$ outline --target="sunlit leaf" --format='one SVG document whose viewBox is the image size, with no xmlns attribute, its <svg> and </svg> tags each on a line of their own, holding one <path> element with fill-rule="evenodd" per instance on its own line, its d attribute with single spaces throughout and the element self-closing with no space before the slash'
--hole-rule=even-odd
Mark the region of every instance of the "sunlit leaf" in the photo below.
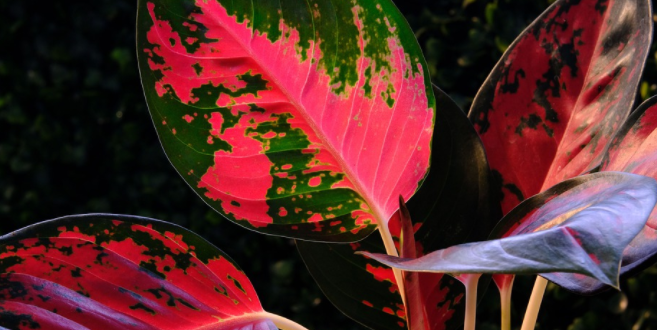
<svg viewBox="0 0 657 330">
<path fill-rule="evenodd" d="M 248 278 L 228 256 L 197 235 L 178 226 L 152 219 L 117 215 L 83 215 L 65 217 L 39 223 L 0 237 L 0 327 L 12 329 L 172 329 L 243 329 L 266 330 L 278 329 L 269 319 L 272 315 L 263 311 L 257 296 Z"/>
<path fill-rule="evenodd" d="M 377 222 L 384 225 L 397 208 L 397 195 L 408 199 L 416 191 L 428 168 L 435 103 L 422 53 L 408 24 L 390 0 L 290 0 L 242 1 L 140 0 L 138 18 L 138 53 L 143 85 L 150 110 L 162 144 L 172 164 L 187 182 L 210 206 L 238 224 L 261 232 L 320 241 L 352 241 L 363 238 L 373 231 Z"/>
<path fill-rule="evenodd" d="M 475 100 L 469 115 L 483 141 L 494 177 L 493 182 L 499 192 L 503 213 L 507 213 L 523 200 L 548 188 L 561 181 L 584 173 L 599 165 L 605 147 L 628 114 L 634 101 L 641 72 L 649 49 L 653 25 L 649 0 L 644 0 L 559 0 L 531 24 L 512 44 L 484 83 Z"/>
<path fill-rule="evenodd" d="M 437 101 L 441 106 L 436 110 L 436 124 L 433 137 L 431 169 L 421 188 L 407 203 L 414 226 L 417 253 L 421 256 L 427 252 L 472 240 L 485 239 L 499 217 L 489 215 L 488 190 L 488 169 L 482 144 L 467 118 L 455 103 L 440 89 L 434 88 Z M 381 238 L 374 235 L 363 241 L 349 245 L 326 244 L 297 241 L 297 246 L 310 272 L 330 301 L 349 317 L 373 329 L 404 329 L 406 325 L 403 314 L 404 310 L 391 269 L 359 255 L 353 254 L 356 250 L 385 253 Z M 462 326 L 463 321 L 461 304 L 464 292 L 462 284 L 450 277 L 442 274 L 419 274 L 424 304 L 431 329 L 456 329 Z M 396 213 L 390 221 L 391 233 L 398 239 L 400 231 L 400 225 Z"/>
<path fill-rule="evenodd" d="M 594 277 L 606 284 L 618 287 L 618 278 L 623 250 L 643 227 L 657 200 L 657 183 L 654 179 L 643 176 L 613 172 L 605 172 L 580 177 L 563 182 L 546 191 L 523 202 L 505 217 L 493 233 L 507 233 L 504 238 L 460 245 L 437 251 L 416 259 L 406 259 L 365 252 L 364 254 L 388 265 L 408 271 L 436 272 L 456 274 L 467 273 L 518 274 L 532 274 L 554 272 L 574 272 Z"/>
</svg>

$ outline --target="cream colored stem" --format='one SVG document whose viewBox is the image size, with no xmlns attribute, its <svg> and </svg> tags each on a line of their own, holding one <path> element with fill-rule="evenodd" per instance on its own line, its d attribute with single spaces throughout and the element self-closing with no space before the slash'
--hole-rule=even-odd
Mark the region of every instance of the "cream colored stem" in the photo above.
<svg viewBox="0 0 657 330">
<path fill-rule="evenodd" d="M 501 315 L 501 330 L 511 330 L 511 295 L 512 291 L 513 279 L 512 279 L 510 284 L 504 288 L 500 290 Z"/>
<path fill-rule="evenodd" d="M 535 283 L 526 311 L 521 329 L 522 330 L 534 330 L 538 314 L 541 304 L 548 282 L 545 278 L 538 276 Z"/>
<path fill-rule="evenodd" d="M 462 283 L 465 285 L 466 297 L 465 301 L 466 305 L 465 319 L 464 326 L 464 330 L 475 330 L 476 317 L 477 291 L 478 281 L 481 275 L 479 274 L 471 274 L 467 275 L 467 279 Z"/>
<path fill-rule="evenodd" d="M 384 244 L 387 254 L 393 256 L 398 257 L 399 255 L 391 235 L 386 225 L 379 224 L 378 228 Z M 406 306 L 406 301 L 402 271 L 396 268 L 392 268 L 393 272 L 402 300 L 402 301 Z"/>
<path fill-rule="evenodd" d="M 196 329 L 197 330 L 212 330 L 225 329 L 228 327 L 233 327 L 238 328 L 243 325 L 266 320 L 271 320 L 280 330 L 308 330 L 308 329 L 288 319 L 281 316 L 263 311 L 263 312 L 244 314 L 244 315 L 222 320 L 214 324 L 204 326 Z"/>
<path fill-rule="evenodd" d="M 270 319 L 279 329 L 284 330 L 309 330 L 304 327 L 300 325 L 295 322 L 288 319 L 275 314 L 267 313 L 268 314 Z"/>
</svg>

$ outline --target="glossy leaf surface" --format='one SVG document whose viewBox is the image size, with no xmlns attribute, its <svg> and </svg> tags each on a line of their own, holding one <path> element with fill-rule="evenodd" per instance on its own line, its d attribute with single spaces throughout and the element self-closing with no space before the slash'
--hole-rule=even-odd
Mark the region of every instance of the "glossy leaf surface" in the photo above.
<svg viewBox="0 0 657 330">
<path fill-rule="evenodd" d="M 433 137 L 431 169 L 421 188 L 407 203 L 415 232 L 416 249 L 419 256 L 431 251 L 470 240 L 483 239 L 488 235 L 498 217 L 489 215 L 488 200 L 488 169 L 483 148 L 477 135 L 465 115 L 453 101 L 440 89 L 434 88 L 437 101 L 441 106 L 436 112 L 436 124 Z M 404 309 L 390 268 L 354 254 L 355 250 L 385 253 L 380 237 L 372 236 L 363 241 L 349 245 L 337 244 L 326 244 L 297 241 L 297 246 L 310 272 L 330 301 L 349 317 L 373 329 L 402 329 L 406 327 L 404 317 L 398 316 Z M 424 304 L 431 329 L 455 329 L 461 327 L 463 321 L 461 304 L 464 292 L 462 284 L 450 277 L 439 274 L 419 274 Z M 390 221 L 391 232 L 395 238 L 399 238 L 401 226 L 397 217 L 393 216 Z"/>
<path fill-rule="evenodd" d="M 60 218 L 33 225 L 0 238 L 0 326 L 12 329 L 207 329 L 242 329 L 267 330 L 278 329 L 268 319 L 248 278 L 232 260 L 215 247 L 194 233 L 175 225 L 151 219 L 114 215 L 84 215 Z"/>
<path fill-rule="evenodd" d="M 622 252 L 643 227 L 657 200 L 657 182 L 652 178 L 616 172 L 605 172 L 580 177 L 563 182 L 550 189 L 523 202 L 500 222 L 494 233 L 508 233 L 504 238 L 460 245 L 437 251 L 416 259 L 402 259 L 379 254 L 364 254 L 389 265 L 408 271 L 436 272 L 458 274 L 465 273 L 532 274 L 554 272 L 571 272 L 585 274 L 617 288 Z"/>
<path fill-rule="evenodd" d="M 144 90 L 159 137 L 172 164 L 192 188 L 213 208 L 239 224 L 262 232 L 298 238 L 325 241 L 353 241 L 364 237 L 373 231 L 377 222 L 386 223 L 397 208 L 397 196 L 402 195 L 407 199 L 416 191 L 428 168 L 435 103 L 421 51 L 406 21 L 390 0 L 299 0 L 243 1 L 140 0 L 138 18 L 138 52 Z"/>
<path fill-rule="evenodd" d="M 651 40 L 652 26 L 650 2 L 646 0 L 561 0 L 556 2 L 527 28 L 507 50 L 479 91 L 469 115 L 481 137 L 488 154 L 488 160 L 495 175 L 495 184 L 500 196 L 503 213 L 507 213 L 523 200 L 548 188 L 561 181 L 577 176 L 599 165 L 605 147 L 630 111 Z"/>
<path fill-rule="evenodd" d="M 653 97 L 645 102 L 636 110 L 632 114 L 624 124 L 615 137 L 606 154 L 601 171 L 622 171 L 657 178 L 657 168 L 655 164 L 657 157 L 657 98 Z M 648 221 L 643 229 L 624 251 L 621 267 L 621 273 L 634 273 L 650 265 L 654 260 L 657 253 L 657 211 L 653 210 Z M 605 288 L 604 284 L 589 277 L 578 276 L 571 274 L 554 274 L 549 279 L 572 291 L 583 294 L 593 294 Z"/>
</svg>

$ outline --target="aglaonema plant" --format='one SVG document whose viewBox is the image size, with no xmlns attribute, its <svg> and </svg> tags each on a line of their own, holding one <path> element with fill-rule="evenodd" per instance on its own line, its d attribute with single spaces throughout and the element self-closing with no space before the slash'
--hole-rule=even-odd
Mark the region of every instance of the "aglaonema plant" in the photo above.
<svg viewBox="0 0 657 330">
<path fill-rule="evenodd" d="M 43 222 L 0 237 L 0 327 L 10 329 L 172 329 L 224 330 L 235 329 L 269 330 L 280 328 L 304 329 L 293 322 L 264 311 L 249 280 L 236 263 L 222 252 L 199 236 L 179 226 L 156 220 L 132 216 L 92 214 L 65 217 Z"/>
<path fill-rule="evenodd" d="M 650 2 L 605 0 L 557 1 L 516 39 L 484 83 L 467 117 L 442 90 L 432 87 L 424 58 L 408 24 L 390 0 L 235 1 L 139 0 L 137 17 L 137 50 L 145 96 L 161 143 L 174 168 L 209 206 L 239 225 L 259 232 L 299 239 L 297 246 L 312 275 L 331 301 L 347 315 L 373 329 L 451 329 L 463 326 L 473 330 L 479 274 L 492 274 L 502 296 L 502 328 L 509 329 L 508 305 L 514 274 L 538 274 L 577 293 L 592 293 L 607 286 L 618 287 L 619 275 L 644 268 L 657 252 L 652 211 L 657 197 L 656 173 L 648 165 L 656 149 L 651 135 L 656 125 L 650 100 L 622 125 L 631 110 L 652 34 Z M 128 216 L 90 215 L 61 218 L 38 224 L 0 238 L 0 326 L 9 328 L 258 329 L 303 329 L 299 324 L 263 311 L 251 285 L 233 261 L 209 243 L 183 228 L 152 220 Z M 522 328 L 532 328 L 546 281 L 539 279 Z"/>
</svg>

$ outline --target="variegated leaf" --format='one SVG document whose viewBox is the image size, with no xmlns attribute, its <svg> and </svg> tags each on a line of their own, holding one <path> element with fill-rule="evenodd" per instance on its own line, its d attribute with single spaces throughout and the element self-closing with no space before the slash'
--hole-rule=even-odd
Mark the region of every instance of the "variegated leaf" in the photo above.
<svg viewBox="0 0 657 330">
<path fill-rule="evenodd" d="M 278 329 L 270 320 L 272 315 L 263 311 L 257 296 L 248 278 L 228 256 L 194 233 L 175 225 L 155 220 L 131 216 L 111 215 L 84 215 L 66 217 L 43 222 L 0 237 L 0 327 L 15 329 L 169 329 L 173 330 L 188 329 L 240 329 L 267 330 Z"/>
<path fill-rule="evenodd" d="M 505 214 L 523 200 L 546 189 L 563 180 L 577 176 L 599 165 L 605 146 L 629 113 L 633 103 L 638 83 L 649 47 L 652 33 L 652 14 L 649 0 L 559 0 L 530 25 L 509 48 L 483 85 L 475 100 L 469 116 L 482 138 L 500 195 L 502 209 Z"/>
<path fill-rule="evenodd" d="M 209 205 L 238 224 L 261 232 L 320 241 L 353 241 L 364 237 L 373 231 L 377 223 L 385 224 L 397 208 L 397 196 L 402 195 L 407 199 L 416 191 L 428 168 L 435 102 L 421 51 L 406 21 L 390 0 L 269 0 L 263 1 L 195 0 L 140 0 L 138 18 L 138 52 L 144 90 L 159 137 L 171 162 L 187 182 Z"/>
<path fill-rule="evenodd" d="M 488 169 L 483 148 L 476 133 L 461 109 L 441 90 L 434 87 L 437 102 L 442 106 L 436 110 L 436 125 L 433 135 L 431 170 L 420 189 L 407 204 L 414 225 L 417 254 L 421 256 L 428 252 L 471 240 L 484 239 L 493 227 L 499 212 L 491 212 L 488 201 Z M 355 254 L 355 250 L 386 253 L 379 237 L 370 237 L 363 241 L 349 245 L 316 243 L 297 241 L 297 246 L 309 270 L 329 300 L 348 316 L 369 327 L 376 329 L 398 330 L 406 327 L 402 301 L 391 269 Z M 463 326 L 463 318 L 461 305 L 464 297 L 463 285 L 451 277 L 440 274 L 419 274 L 422 298 L 430 329 L 457 329 Z M 401 227 L 397 212 L 389 221 L 391 234 L 398 240 Z"/>
</svg>

